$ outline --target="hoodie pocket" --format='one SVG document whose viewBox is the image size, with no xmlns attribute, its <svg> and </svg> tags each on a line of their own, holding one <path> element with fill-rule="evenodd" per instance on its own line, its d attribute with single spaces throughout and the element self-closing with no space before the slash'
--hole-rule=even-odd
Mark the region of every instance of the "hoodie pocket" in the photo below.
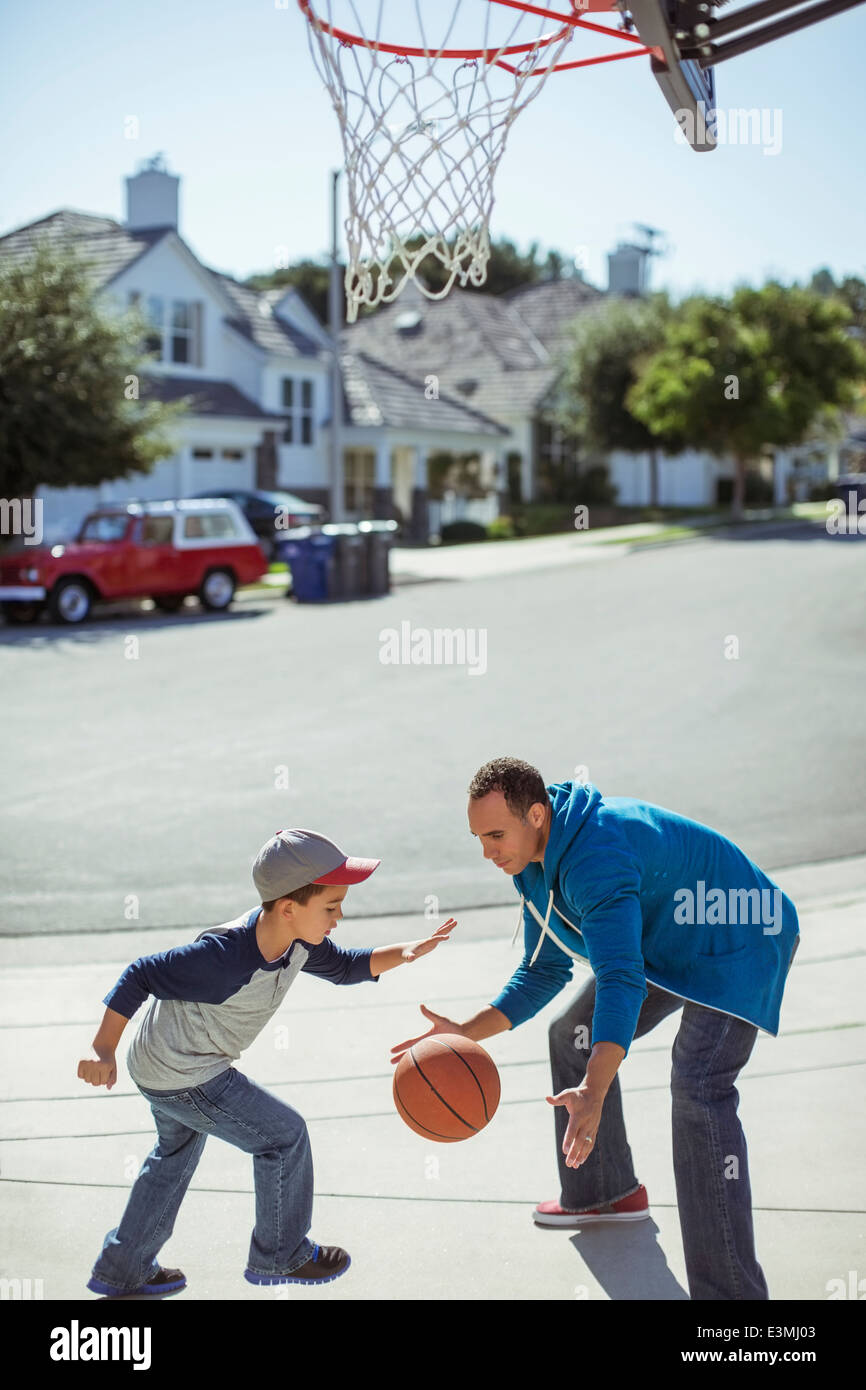
<svg viewBox="0 0 866 1390">
<path fill-rule="evenodd" d="M 750 992 L 756 973 L 756 952 L 759 957 L 762 950 L 757 943 L 747 943 L 730 950 L 713 953 L 697 952 L 691 964 L 684 993 L 701 1001 L 701 996 L 707 1002 L 729 1002 L 733 994 Z"/>
</svg>

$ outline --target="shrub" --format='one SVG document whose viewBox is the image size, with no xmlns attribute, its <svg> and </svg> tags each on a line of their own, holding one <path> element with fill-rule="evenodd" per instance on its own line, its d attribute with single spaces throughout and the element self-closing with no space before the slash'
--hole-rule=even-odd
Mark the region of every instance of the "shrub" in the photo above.
<svg viewBox="0 0 866 1390">
<path fill-rule="evenodd" d="M 837 483 L 830 481 L 823 481 L 819 483 L 813 483 L 809 489 L 809 501 L 823 501 L 837 498 Z"/>
<path fill-rule="evenodd" d="M 513 528 L 513 534 L 518 537 L 535 536 L 561 533 L 573 529 L 574 523 L 573 507 L 567 504 L 547 503 L 529 503 L 512 507 L 510 518 Z"/>
<path fill-rule="evenodd" d="M 618 489 L 611 483 L 607 467 L 599 465 L 586 469 L 577 477 L 575 488 L 575 502 L 581 504 L 613 505 L 616 501 Z"/>
<path fill-rule="evenodd" d="M 487 528 L 482 524 L 467 520 L 462 520 L 446 524 L 441 530 L 441 540 L 442 544 L 483 541 L 487 539 Z"/>
<path fill-rule="evenodd" d="M 513 539 L 516 535 L 514 523 L 510 516 L 504 515 L 497 518 L 487 526 L 487 535 L 490 540 L 504 540 Z"/>
</svg>

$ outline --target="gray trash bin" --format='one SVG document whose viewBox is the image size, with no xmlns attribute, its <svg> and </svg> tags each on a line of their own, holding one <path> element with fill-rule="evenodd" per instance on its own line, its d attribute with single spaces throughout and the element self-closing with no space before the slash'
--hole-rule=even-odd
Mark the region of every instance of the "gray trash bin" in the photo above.
<svg viewBox="0 0 866 1390">
<path fill-rule="evenodd" d="M 390 552 L 399 524 L 393 520 L 364 520 L 359 523 L 358 529 L 365 539 L 367 554 L 367 577 L 366 592 L 370 594 L 382 594 L 390 591 Z"/>
<path fill-rule="evenodd" d="M 362 595 L 365 591 L 366 581 L 366 542 L 354 523 L 333 523 L 321 527 L 321 535 L 333 538 L 335 560 L 334 591 L 328 594 L 330 598 L 349 599 Z"/>
</svg>

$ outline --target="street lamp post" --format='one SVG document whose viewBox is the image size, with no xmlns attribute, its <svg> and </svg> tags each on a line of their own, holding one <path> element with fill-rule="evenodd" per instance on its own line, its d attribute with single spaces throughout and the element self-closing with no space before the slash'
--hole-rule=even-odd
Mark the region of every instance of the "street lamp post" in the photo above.
<svg viewBox="0 0 866 1390">
<path fill-rule="evenodd" d="M 343 397 L 340 363 L 340 337 L 342 325 L 342 287 L 339 260 L 338 218 L 340 170 L 333 170 L 331 176 L 331 257 L 329 287 L 329 322 L 331 346 L 330 514 L 332 522 L 339 522 L 343 515 L 342 417 Z"/>
</svg>

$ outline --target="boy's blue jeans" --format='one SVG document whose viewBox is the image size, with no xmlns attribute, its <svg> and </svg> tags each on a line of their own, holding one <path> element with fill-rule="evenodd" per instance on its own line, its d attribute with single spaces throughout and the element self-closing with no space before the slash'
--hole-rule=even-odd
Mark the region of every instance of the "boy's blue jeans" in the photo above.
<svg viewBox="0 0 866 1390">
<path fill-rule="evenodd" d="M 747 1148 L 737 1111 L 739 1096 L 733 1082 L 753 1051 L 758 1029 L 741 1019 L 686 1001 L 647 982 L 647 991 L 634 1036 L 644 1036 L 664 1018 L 682 1007 L 683 1015 L 673 1047 L 671 1075 L 673 1162 L 678 1208 L 690 1297 L 694 1300 L 768 1300 L 768 1287 L 755 1253 Z M 589 1157 L 577 1168 L 566 1167 L 562 1146 L 569 1117 L 566 1106 L 555 1106 L 554 1117 L 561 1188 L 560 1205 L 570 1211 L 588 1210 L 632 1194 L 638 1187 L 624 1123 L 619 1077 L 615 1076 L 605 1098 L 596 1140 Z M 591 1049 L 576 1045 L 591 1033 L 596 981 L 592 975 L 571 1002 L 553 1019 L 549 1031 L 553 1094 L 582 1083 Z M 583 1026 L 587 1034 L 574 1035 Z"/>
<path fill-rule="evenodd" d="M 231 1066 L 201 1086 L 178 1092 L 141 1091 L 151 1105 L 159 1137 L 134 1183 L 120 1225 L 108 1233 L 92 1275 L 119 1291 L 132 1292 L 158 1268 L 156 1254 L 171 1235 L 180 1204 L 199 1161 L 208 1135 L 214 1135 L 253 1155 L 256 1219 L 249 1249 L 248 1268 L 262 1274 L 291 1273 L 312 1257 L 314 1246 L 307 1238 L 312 1212 L 314 1170 L 305 1120 L 294 1110 Z"/>
</svg>

